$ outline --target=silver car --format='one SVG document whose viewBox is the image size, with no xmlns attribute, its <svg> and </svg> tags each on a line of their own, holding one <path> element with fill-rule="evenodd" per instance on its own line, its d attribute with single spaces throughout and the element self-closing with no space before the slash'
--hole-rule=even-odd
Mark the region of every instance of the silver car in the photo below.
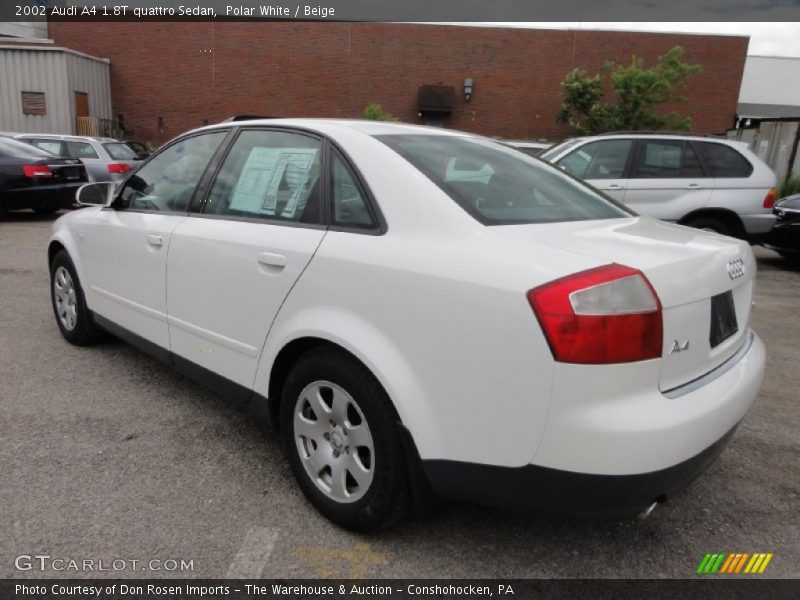
<svg viewBox="0 0 800 600">
<path fill-rule="evenodd" d="M 47 134 L 16 134 L 15 138 L 26 142 L 36 147 L 61 157 L 78 158 L 85 164 L 89 181 L 111 181 L 118 182 L 124 179 L 131 170 L 138 165 L 140 161 L 136 153 L 124 143 L 112 138 Z"/>
<path fill-rule="evenodd" d="M 539 158 L 552 162 L 640 214 L 741 238 L 753 238 L 770 231 L 775 220 L 772 210 L 775 200 L 776 177 L 772 170 L 743 143 L 723 139 L 691 135 L 650 133 L 621 133 L 570 139 L 542 153 Z"/>
</svg>

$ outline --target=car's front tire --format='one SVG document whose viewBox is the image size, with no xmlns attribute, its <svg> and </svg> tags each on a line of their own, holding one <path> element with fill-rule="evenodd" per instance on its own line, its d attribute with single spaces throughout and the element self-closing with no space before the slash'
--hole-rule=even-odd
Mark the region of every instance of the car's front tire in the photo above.
<svg viewBox="0 0 800 600">
<path fill-rule="evenodd" d="M 399 430 L 399 419 L 387 395 L 375 377 L 361 364 L 343 351 L 329 348 L 318 348 L 302 356 L 291 370 L 283 388 L 281 411 L 281 426 L 284 444 L 292 470 L 305 496 L 328 519 L 349 530 L 364 532 L 392 526 L 403 518 L 411 500 L 406 460 Z"/>
<path fill-rule="evenodd" d="M 69 256 L 65 250 L 60 250 L 54 257 L 50 265 L 50 276 L 51 300 L 57 324 L 62 335 L 68 342 L 77 345 L 87 345 L 97 342 L 102 338 L 103 332 L 94 322 L 91 311 L 88 309 L 76 270 Z"/>
</svg>

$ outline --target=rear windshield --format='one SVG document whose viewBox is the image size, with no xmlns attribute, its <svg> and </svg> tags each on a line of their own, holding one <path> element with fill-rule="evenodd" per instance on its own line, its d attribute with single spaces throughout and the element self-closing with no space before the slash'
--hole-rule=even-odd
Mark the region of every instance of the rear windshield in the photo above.
<svg viewBox="0 0 800 600">
<path fill-rule="evenodd" d="M 621 207 L 584 184 L 566 175 L 556 168 L 492 141 L 478 138 L 438 135 L 383 135 L 375 137 L 407 160 L 435 183 L 473 217 L 487 225 L 500 225 L 616 218 L 631 216 L 631 212 Z"/>
<path fill-rule="evenodd" d="M 9 157 L 32 157 L 43 158 L 47 157 L 52 158 L 53 154 L 35 147 L 27 143 L 4 137 L 0 137 L 0 154 Z"/>
<path fill-rule="evenodd" d="M 113 143 L 104 143 L 103 145 L 106 150 L 113 160 L 138 160 L 138 156 L 136 154 L 131 148 L 124 144 L 119 142 Z"/>
</svg>

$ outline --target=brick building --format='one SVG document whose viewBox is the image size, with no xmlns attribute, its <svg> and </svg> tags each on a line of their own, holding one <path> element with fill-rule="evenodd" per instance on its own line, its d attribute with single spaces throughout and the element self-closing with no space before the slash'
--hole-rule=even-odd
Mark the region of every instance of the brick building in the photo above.
<svg viewBox="0 0 800 600">
<path fill-rule="evenodd" d="M 702 64 L 703 72 L 690 77 L 686 103 L 673 108 L 693 118 L 695 132 L 723 132 L 733 124 L 748 42 L 747 37 L 605 31 L 547 30 L 407 24 L 260 22 L 204 22 L 174 23 L 154 22 L 68 23 L 51 22 L 48 33 L 58 45 L 110 59 L 113 112 L 140 141 L 162 142 L 188 129 L 243 113 L 273 116 L 359 117 L 366 105 L 375 102 L 405 122 L 441 121 L 447 127 L 507 138 L 562 138 L 567 131 L 553 119 L 561 101 L 560 82 L 576 66 L 596 73 L 607 59 L 626 64 L 635 53 L 652 66 L 657 57 L 677 45 L 685 47 L 685 61 Z M 450 88 L 449 112 L 420 111 L 420 87 L 439 86 L 434 91 Z M 464 93 L 465 78 L 473 79 L 473 93 L 467 102 Z"/>
</svg>

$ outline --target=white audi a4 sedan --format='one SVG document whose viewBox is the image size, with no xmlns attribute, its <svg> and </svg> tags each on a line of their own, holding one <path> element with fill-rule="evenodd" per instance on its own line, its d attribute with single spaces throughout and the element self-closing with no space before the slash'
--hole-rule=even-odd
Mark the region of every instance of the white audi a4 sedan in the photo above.
<svg viewBox="0 0 800 600">
<path fill-rule="evenodd" d="M 410 508 L 434 496 L 520 509 L 623 518 L 645 513 L 689 483 L 718 455 L 758 394 L 765 366 L 765 346 L 748 326 L 757 268 L 749 245 L 736 239 L 639 216 L 557 168 L 488 139 L 464 133 L 392 123 L 306 119 L 233 121 L 194 130 L 168 143 L 119 184 L 90 184 L 79 192 L 80 202 L 97 205 L 58 218 L 48 249 L 52 300 L 57 326 L 70 344 L 90 344 L 110 332 L 266 417 L 281 436 L 294 474 L 307 499 L 330 520 L 351 530 L 366 531 L 396 524 Z"/>
</svg>

